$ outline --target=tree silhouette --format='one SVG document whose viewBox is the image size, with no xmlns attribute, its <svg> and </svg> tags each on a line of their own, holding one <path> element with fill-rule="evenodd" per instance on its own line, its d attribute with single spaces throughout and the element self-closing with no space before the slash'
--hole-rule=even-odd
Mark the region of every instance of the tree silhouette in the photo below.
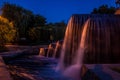
<svg viewBox="0 0 120 80">
<path fill-rule="evenodd" d="M 108 5 L 103 5 L 98 8 L 94 8 L 92 12 L 90 13 L 93 14 L 114 14 L 116 9 L 114 8 L 116 7 L 108 7 Z"/>
<path fill-rule="evenodd" d="M 40 27 L 44 26 L 46 22 L 46 18 L 44 18 L 44 17 L 40 15 L 36 15 L 31 12 L 31 11 L 24 9 L 24 8 L 17 5 L 8 3 L 4 3 L 4 4 L 1 9 L 2 11 L 2 17 L 9 19 L 8 20 L 13 22 L 14 28 L 15 26 L 18 30 L 19 36 L 18 35 L 19 39 L 22 38 L 28 38 L 29 37 L 28 34 L 29 29 L 33 27 L 37 27 L 40 26 Z"/>
</svg>

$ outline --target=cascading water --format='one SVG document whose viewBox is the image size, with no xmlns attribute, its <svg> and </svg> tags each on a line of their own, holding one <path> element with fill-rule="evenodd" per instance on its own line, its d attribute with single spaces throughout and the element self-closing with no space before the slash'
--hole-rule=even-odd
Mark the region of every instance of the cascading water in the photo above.
<svg viewBox="0 0 120 80">
<path fill-rule="evenodd" d="M 65 71 L 63 70 L 70 65 L 71 65 L 75 62 L 73 62 L 76 57 L 75 57 L 77 53 L 76 50 L 77 52 L 80 43 L 81 35 L 83 26 L 87 19 L 91 17 L 91 15 L 78 15 L 80 16 L 76 15 L 73 15 L 70 19 L 68 23 L 65 35 L 64 41 L 62 47 L 61 54 L 61 58 L 59 62 L 58 67 L 56 69 L 61 71 Z"/>
<path fill-rule="evenodd" d="M 75 57 L 73 63 L 75 63 L 69 66 L 71 67 L 66 68 L 64 72 L 63 73 L 64 75 L 70 77 L 74 80 L 82 80 L 80 78 L 80 74 L 81 70 L 80 70 L 82 66 L 83 62 L 82 64 L 83 60 L 83 57 L 85 48 L 86 44 L 85 46 L 87 37 L 87 31 L 89 23 L 89 18 L 85 23 L 83 29 L 81 37 L 80 45 L 77 52 L 76 51 L 77 55 L 76 53 L 76 59 Z M 73 73 L 72 75 L 70 74 Z"/>
<path fill-rule="evenodd" d="M 55 44 L 51 44 L 53 43 L 49 44 L 47 53 L 47 57 L 53 57 L 54 52 Z"/>
<path fill-rule="evenodd" d="M 70 66 L 68 65 L 72 63 L 72 59 L 71 56 L 75 57 L 74 56 L 75 51 L 78 49 L 79 40 L 81 40 L 77 37 L 81 37 L 80 36 L 79 32 L 80 33 L 81 26 L 80 28 L 81 25 L 76 24 L 80 22 L 74 19 L 78 17 L 74 16 L 72 16 L 72 17 L 69 22 L 66 30 L 64 41 L 62 46 L 61 55 L 60 61 L 56 69 L 62 71 L 64 71 L 64 68 L 68 66 Z M 71 23 L 75 22 L 74 23 L 74 24 Z M 65 59 L 66 56 L 66 61 Z"/>
<path fill-rule="evenodd" d="M 44 56 L 45 54 L 45 49 L 44 48 L 40 48 L 39 52 L 40 50 L 39 55 Z"/>
<path fill-rule="evenodd" d="M 60 56 L 61 51 L 62 41 L 57 41 L 56 45 L 53 56 L 55 58 L 59 58 Z"/>
<path fill-rule="evenodd" d="M 51 44 L 49 44 L 47 53 L 46 53 L 47 54 L 46 57 L 53 57 L 53 58 L 59 58 L 60 57 L 60 53 L 61 53 L 62 42 L 64 41 L 61 40 L 56 42 L 56 43 L 51 43 Z M 43 52 L 41 51 L 41 52 Z M 42 53 L 41 54 L 42 54 Z"/>
<path fill-rule="evenodd" d="M 62 47 L 61 56 L 59 63 L 56 69 L 61 71 L 64 74 L 68 76 L 70 75 L 74 75 L 70 77 L 72 77 L 76 80 L 79 80 L 80 74 L 77 73 L 80 73 L 80 69 L 82 65 L 82 64 L 87 63 L 120 63 L 120 58 L 119 60 L 120 54 L 120 42 L 119 44 L 120 38 L 120 33 L 119 35 L 120 29 L 120 23 L 119 25 L 120 20 L 120 16 L 118 15 L 73 15 L 70 20 L 67 27 L 64 40 Z M 88 24 L 89 22 L 89 26 Z M 84 34 L 84 38 L 83 36 Z M 73 71 L 75 72 L 72 72 Z"/>
<path fill-rule="evenodd" d="M 75 64 L 80 65 L 81 65 L 83 61 L 82 62 L 83 57 L 84 53 L 83 55 L 86 45 L 87 33 L 87 31 L 89 23 L 90 20 L 88 19 L 85 23 L 85 25 L 84 25 L 81 37 L 80 45 L 78 49 L 77 54 L 75 60 L 74 59 Z"/>
</svg>

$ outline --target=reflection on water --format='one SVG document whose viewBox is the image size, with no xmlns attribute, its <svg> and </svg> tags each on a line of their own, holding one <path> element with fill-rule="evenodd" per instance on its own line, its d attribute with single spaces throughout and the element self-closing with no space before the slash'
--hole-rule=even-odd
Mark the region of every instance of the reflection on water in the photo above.
<svg viewBox="0 0 120 80">
<path fill-rule="evenodd" d="M 63 77 L 60 73 L 56 72 L 55 72 L 54 68 L 56 67 L 57 61 L 55 59 L 49 58 L 45 58 L 37 56 L 32 56 L 34 57 L 27 57 L 21 58 L 14 60 L 10 61 L 7 63 L 11 74 L 14 79 L 15 80 L 70 80 L 70 79 Z"/>
<path fill-rule="evenodd" d="M 27 57 L 24 57 L 13 60 L 7 62 L 8 68 L 10 72 L 10 73 L 12 76 L 13 80 L 75 80 L 70 78 L 65 77 L 59 72 L 57 72 L 55 71 L 56 67 L 58 61 L 57 60 L 52 58 L 48 58 L 37 56 L 31 56 Z M 83 74 L 85 75 L 82 75 L 82 80 L 100 80 L 92 71 L 87 69 L 86 73 Z M 76 73 L 72 73 L 73 75 Z"/>
</svg>

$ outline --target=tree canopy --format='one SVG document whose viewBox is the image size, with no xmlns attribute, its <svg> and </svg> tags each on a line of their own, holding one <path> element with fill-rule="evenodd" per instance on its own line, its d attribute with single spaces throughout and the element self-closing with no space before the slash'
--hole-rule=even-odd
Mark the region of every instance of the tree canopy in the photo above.
<svg viewBox="0 0 120 80">
<path fill-rule="evenodd" d="M 8 20 L 13 22 L 14 26 L 14 27 L 18 28 L 19 34 L 20 39 L 22 37 L 26 37 L 28 33 L 27 32 L 28 29 L 32 27 L 36 27 L 40 26 L 40 27 L 44 26 L 46 22 L 46 18 L 44 18 L 44 17 L 40 15 L 36 15 L 32 13 L 32 12 L 17 5 L 13 4 L 5 3 L 1 9 L 2 11 L 2 17 L 9 19 Z"/>
<path fill-rule="evenodd" d="M 17 33 L 16 34 L 17 30 L 17 29 L 13 27 L 13 23 L 8 21 L 7 19 L 0 16 L 0 45 L 2 45 L 7 42 L 13 42 L 15 39 L 15 37 Z"/>
<path fill-rule="evenodd" d="M 16 39 L 19 41 L 16 41 L 21 43 L 23 39 L 25 40 L 29 40 L 33 42 L 46 41 L 51 41 L 63 39 L 65 31 L 66 25 L 67 24 L 63 21 L 55 23 L 47 23 L 46 18 L 43 16 L 39 14 L 34 14 L 32 11 L 25 9 L 24 8 L 17 5 L 8 3 L 4 3 L 4 4 L 1 9 L 0 9 L 2 13 L 1 16 L 7 19 L 9 21 L 7 22 L 12 22 L 13 27 L 16 28 L 17 32 Z"/>
<path fill-rule="evenodd" d="M 97 8 L 94 8 L 92 12 L 90 13 L 93 14 L 114 14 L 116 10 L 115 7 L 110 7 L 107 5 L 103 5 Z"/>
</svg>

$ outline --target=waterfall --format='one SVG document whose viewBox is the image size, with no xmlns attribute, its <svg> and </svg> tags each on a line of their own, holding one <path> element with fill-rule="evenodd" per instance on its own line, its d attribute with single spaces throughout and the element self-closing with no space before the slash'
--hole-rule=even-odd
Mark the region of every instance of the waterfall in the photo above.
<svg viewBox="0 0 120 80">
<path fill-rule="evenodd" d="M 53 57 L 55 44 L 51 44 L 53 43 L 49 44 L 47 53 L 47 57 Z"/>
<path fill-rule="evenodd" d="M 45 49 L 44 48 L 40 48 L 39 53 L 40 56 L 45 56 Z"/>
<path fill-rule="evenodd" d="M 59 58 L 60 56 L 62 43 L 62 39 L 61 41 L 57 41 L 56 44 L 53 56 L 55 58 Z"/>
<path fill-rule="evenodd" d="M 77 53 L 75 58 L 74 59 L 76 60 L 72 61 L 75 63 L 69 66 L 69 67 L 64 70 L 63 74 L 68 77 L 72 78 L 74 80 L 80 80 L 81 76 L 80 78 L 81 73 L 80 75 L 82 64 L 83 66 L 83 57 L 86 44 L 87 32 L 88 27 L 90 19 L 88 19 L 85 23 L 83 27 L 83 30 L 81 36 L 80 44 L 77 52 L 75 53 Z M 72 75 L 72 73 L 73 73 L 73 74 Z"/>
<path fill-rule="evenodd" d="M 65 36 L 62 47 L 60 60 L 58 65 L 56 69 L 61 71 L 65 71 L 63 70 L 70 65 L 74 64 L 73 63 L 74 57 L 75 57 L 77 53 L 76 52 L 78 49 L 80 43 L 81 35 L 82 31 L 81 30 L 83 25 L 89 16 L 83 17 L 84 16 L 77 17 L 79 16 L 72 16 L 69 21 L 67 26 Z"/>
<path fill-rule="evenodd" d="M 76 80 L 78 79 L 79 80 L 80 74 L 77 73 L 80 73 L 80 69 L 82 65 L 82 64 L 86 63 L 90 63 L 94 64 L 99 63 L 120 63 L 120 58 L 119 60 L 120 54 L 120 42 L 119 44 L 120 38 L 120 33 L 119 35 L 120 29 L 120 23 L 119 25 L 120 19 L 120 15 L 73 15 L 70 19 L 67 26 L 65 35 L 63 45 L 62 44 L 61 56 L 58 65 L 56 69 L 57 70 L 61 71 L 65 76 L 73 75 L 69 77 L 71 77 L 75 79 Z"/>
<path fill-rule="evenodd" d="M 80 45 L 78 49 L 76 57 L 74 63 L 78 65 L 84 64 L 83 63 L 83 59 L 84 51 L 86 47 L 86 43 L 87 35 L 87 31 L 90 20 L 89 18 L 85 23 L 84 28 L 83 26 L 83 30 L 81 36 Z"/>
</svg>

